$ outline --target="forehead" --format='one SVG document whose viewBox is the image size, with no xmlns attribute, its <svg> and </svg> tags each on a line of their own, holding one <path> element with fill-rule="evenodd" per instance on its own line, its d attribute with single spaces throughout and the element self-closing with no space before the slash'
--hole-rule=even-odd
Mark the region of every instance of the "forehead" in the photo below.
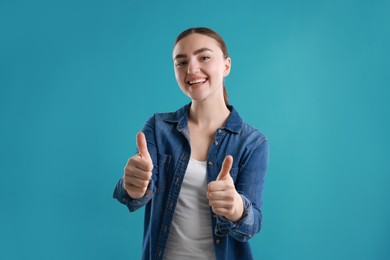
<svg viewBox="0 0 390 260">
<path fill-rule="evenodd" d="M 173 56 L 177 55 L 178 54 L 184 54 L 188 55 L 193 53 L 195 51 L 202 48 L 207 48 L 213 51 L 214 52 L 222 52 L 218 42 L 213 38 L 206 35 L 201 34 L 197 33 L 193 33 L 181 39 L 175 46 L 173 50 Z"/>
</svg>

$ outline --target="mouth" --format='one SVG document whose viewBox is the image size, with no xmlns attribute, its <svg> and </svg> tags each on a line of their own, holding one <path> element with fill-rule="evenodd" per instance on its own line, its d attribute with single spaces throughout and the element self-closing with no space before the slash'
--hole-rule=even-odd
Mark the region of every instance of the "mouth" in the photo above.
<svg viewBox="0 0 390 260">
<path fill-rule="evenodd" d="M 206 82 L 207 80 L 207 78 L 203 78 L 199 79 L 194 79 L 187 81 L 187 84 L 191 86 L 197 86 L 202 84 Z"/>
</svg>

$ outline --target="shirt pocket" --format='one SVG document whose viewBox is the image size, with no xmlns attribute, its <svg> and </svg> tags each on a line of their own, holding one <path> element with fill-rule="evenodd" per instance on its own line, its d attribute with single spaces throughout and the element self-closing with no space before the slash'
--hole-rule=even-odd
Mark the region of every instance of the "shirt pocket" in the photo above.
<svg viewBox="0 0 390 260">
<path fill-rule="evenodd" d="M 157 176 L 156 185 L 156 192 L 164 192 L 167 186 L 168 172 L 172 156 L 166 154 L 160 153 L 158 153 L 158 165 L 154 165 L 154 168 L 157 169 L 156 176 Z"/>
<path fill-rule="evenodd" d="M 230 174 L 232 178 L 234 183 L 236 182 L 237 177 L 239 170 L 239 168 L 237 167 L 232 167 L 230 170 Z"/>
</svg>

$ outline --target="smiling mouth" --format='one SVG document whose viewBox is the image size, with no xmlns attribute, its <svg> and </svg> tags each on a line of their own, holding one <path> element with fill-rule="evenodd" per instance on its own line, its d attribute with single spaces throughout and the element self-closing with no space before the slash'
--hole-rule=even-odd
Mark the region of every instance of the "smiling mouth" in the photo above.
<svg viewBox="0 0 390 260">
<path fill-rule="evenodd" d="M 197 79 L 195 80 L 187 81 L 187 84 L 191 85 L 190 86 L 203 84 L 203 83 L 207 81 L 207 79 Z"/>
</svg>

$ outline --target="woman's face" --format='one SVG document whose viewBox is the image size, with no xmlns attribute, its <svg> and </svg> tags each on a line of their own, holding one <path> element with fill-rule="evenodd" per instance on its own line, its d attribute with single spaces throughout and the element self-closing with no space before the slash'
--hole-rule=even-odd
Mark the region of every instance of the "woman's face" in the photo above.
<svg viewBox="0 0 390 260">
<path fill-rule="evenodd" d="M 180 40 L 174 47 L 173 54 L 174 67 L 176 79 L 182 91 L 194 101 L 201 101 L 206 99 L 221 98 L 223 99 L 223 79 L 229 74 L 231 63 L 230 58 L 224 58 L 222 51 L 217 41 L 210 37 L 202 34 L 194 33 Z"/>
</svg>

